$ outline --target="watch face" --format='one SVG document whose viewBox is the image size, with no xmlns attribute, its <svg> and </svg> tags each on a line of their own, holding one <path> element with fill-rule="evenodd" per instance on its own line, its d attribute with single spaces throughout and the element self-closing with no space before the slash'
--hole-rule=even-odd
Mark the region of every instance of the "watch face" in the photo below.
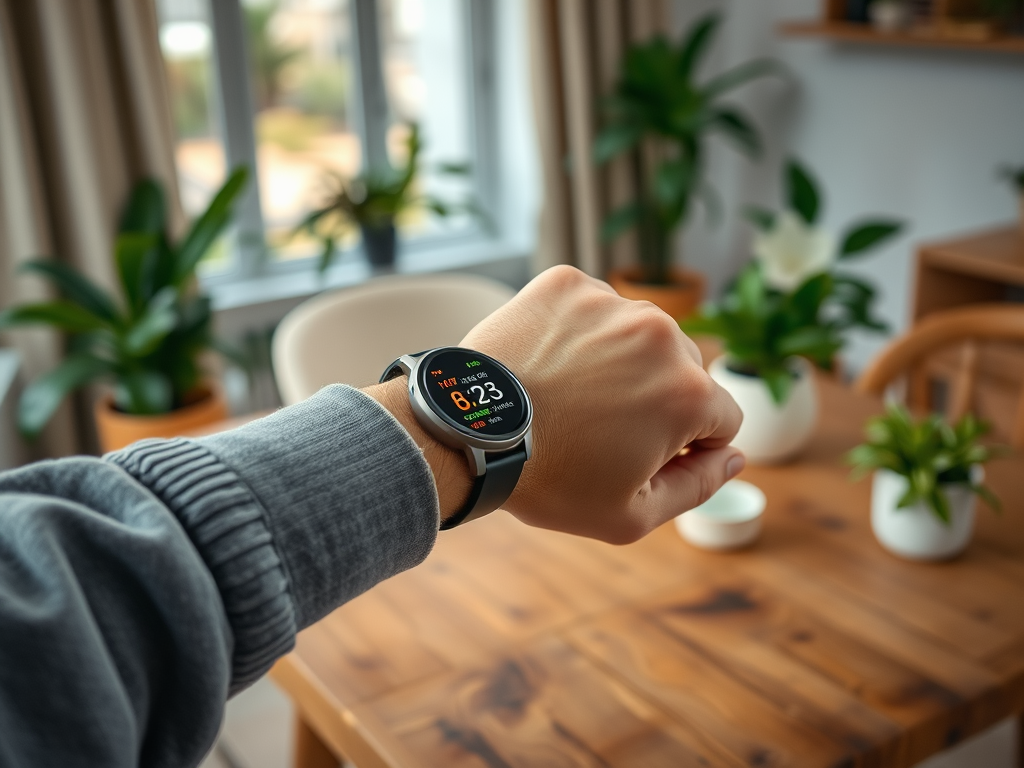
<svg viewBox="0 0 1024 768">
<path fill-rule="evenodd" d="M 526 419 L 527 409 L 525 393 L 515 379 L 511 377 L 505 368 L 489 357 L 470 350 L 448 349 L 433 354 L 424 360 L 419 367 L 421 391 L 436 411 L 461 431 L 469 434 L 493 438 L 504 438 L 517 431 Z"/>
</svg>

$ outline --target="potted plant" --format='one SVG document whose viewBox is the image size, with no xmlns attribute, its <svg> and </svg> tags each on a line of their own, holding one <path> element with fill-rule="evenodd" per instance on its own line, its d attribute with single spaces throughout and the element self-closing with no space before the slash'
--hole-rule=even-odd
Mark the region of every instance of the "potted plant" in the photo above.
<svg viewBox="0 0 1024 768">
<path fill-rule="evenodd" d="M 850 328 L 858 327 L 883 332 L 887 327 L 870 312 L 877 291 L 866 281 L 833 272 L 836 261 L 862 256 L 900 231 L 901 224 L 887 220 L 863 221 L 848 228 L 839 242 L 830 231 L 817 225 L 821 198 L 811 174 L 796 161 L 788 162 L 785 175 L 788 207 L 779 214 L 754 208 L 747 211 L 758 230 L 753 248 L 755 258 L 739 275 L 718 304 L 707 306 L 695 317 L 680 323 L 686 333 L 719 337 L 724 343 L 724 355 L 711 362 L 709 374 L 735 398 L 744 413 L 744 421 L 733 443 L 742 449 L 753 463 L 773 463 L 789 459 L 804 446 L 816 423 L 817 403 L 813 367 L 830 370 Z"/>
<path fill-rule="evenodd" d="M 311 212 L 296 229 L 295 233 L 305 232 L 323 243 L 318 270 L 324 273 L 334 259 L 337 242 L 353 224 L 359 227 L 366 256 L 372 266 L 380 268 L 392 267 L 396 258 L 396 220 L 403 212 L 416 208 L 424 209 L 443 219 L 458 212 L 468 212 L 484 218 L 483 213 L 471 199 L 455 204 L 416 191 L 416 182 L 420 169 L 420 154 L 423 147 L 418 126 L 411 124 L 406 141 L 406 160 L 403 168 L 373 168 L 348 181 L 331 171 L 325 178 L 330 191 L 324 206 Z M 439 172 L 450 175 L 465 175 L 470 171 L 466 164 L 448 163 L 438 165 Z"/>
<path fill-rule="evenodd" d="M 982 482 L 984 465 L 993 455 L 993 449 L 978 444 L 978 439 L 988 431 L 988 426 L 967 414 L 953 427 L 936 414 L 915 422 L 903 406 L 890 405 L 884 415 L 871 419 L 866 426 L 867 442 L 850 451 L 849 460 L 857 477 L 873 472 L 871 520 L 876 539 L 891 553 L 913 560 L 934 560 L 952 557 L 962 552 L 969 542 L 973 530 L 975 499 L 980 495 L 992 509 L 999 509 L 999 501 Z"/>
<path fill-rule="evenodd" d="M 121 296 L 113 296 L 67 265 L 47 258 L 30 261 L 22 267 L 51 281 L 62 297 L 58 300 L 17 306 L 0 313 L 0 329 L 34 324 L 51 326 L 70 335 L 67 358 L 55 369 L 29 383 L 19 401 L 19 427 L 27 437 L 38 435 L 66 395 L 98 380 L 111 383 L 111 392 L 96 403 L 95 414 L 102 449 L 114 450 L 144 437 L 169 437 L 227 417 L 224 396 L 203 375 L 200 356 L 217 345 L 211 334 L 211 300 L 199 291 L 195 275 L 197 266 L 231 220 L 233 204 L 245 186 L 248 171 L 236 168 L 182 240 L 173 244 L 167 234 L 164 193 L 157 181 L 143 180 L 135 186 L 122 216 L 114 252 Z"/>
<path fill-rule="evenodd" d="M 722 97 L 745 83 L 782 70 L 776 62 L 755 59 L 700 83 L 696 75 L 721 19 L 714 14 L 698 21 L 678 46 L 660 36 L 631 47 L 625 54 L 614 91 L 605 101 L 606 122 L 594 141 L 594 161 L 604 163 L 626 151 L 642 148 L 646 157 L 654 160 L 641 184 L 638 199 L 611 213 L 603 222 L 602 237 L 609 242 L 633 227 L 639 232 L 639 268 L 609 273 L 609 282 L 624 297 L 652 301 L 677 319 L 691 314 L 703 300 L 704 280 L 700 273 L 672 268 L 675 235 L 687 222 L 695 200 L 701 199 L 713 212 L 716 198 L 704 177 L 705 139 L 716 133 L 750 156 L 757 157 L 762 143 L 754 126 L 739 109 L 722 101 Z"/>
<path fill-rule="evenodd" d="M 1009 166 L 1004 166 L 1000 171 L 1000 175 L 1008 181 L 1013 187 L 1018 197 L 1020 227 L 1024 232 L 1024 166 L 1013 167 Z"/>
</svg>

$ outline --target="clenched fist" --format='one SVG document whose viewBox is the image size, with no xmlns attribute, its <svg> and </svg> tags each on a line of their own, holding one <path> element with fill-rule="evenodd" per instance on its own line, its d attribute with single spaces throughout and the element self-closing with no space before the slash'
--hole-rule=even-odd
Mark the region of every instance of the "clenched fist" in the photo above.
<svg viewBox="0 0 1024 768">
<path fill-rule="evenodd" d="M 729 445 L 743 419 L 737 404 L 702 370 L 699 350 L 670 317 L 650 303 L 621 299 L 608 285 L 569 266 L 551 268 L 529 283 L 512 301 L 477 325 L 460 345 L 483 352 L 505 363 L 527 388 L 534 406 L 534 449 L 514 493 L 503 507 L 526 523 L 617 543 L 636 541 L 667 520 L 702 503 L 744 466 L 743 455 Z"/>
</svg>

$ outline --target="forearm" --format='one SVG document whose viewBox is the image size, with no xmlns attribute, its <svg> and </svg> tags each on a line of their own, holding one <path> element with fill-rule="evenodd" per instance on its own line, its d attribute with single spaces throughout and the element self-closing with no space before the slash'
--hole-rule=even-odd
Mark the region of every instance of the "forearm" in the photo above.
<svg viewBox="0 0 1024 768">
<path fill-rule="evenodd" d="M 146 441 L 105 458 L 51 462 L 0 476 L 0 733 L 17 736 L 0 740 L 0 764 L 135 765 L 141 752 L 147 765 L 196 764 L 214 739 L 227 693 L 253 681 L 292 645 L 295 632 L 379 581 L 422 560 L 432 547 L 438 525 L 437 499 L 429 465 L 402 425 L 370 398 L 349 388 L 332 387 L 305 402 L 232 432 L 195 441 Z"/>
</svg>

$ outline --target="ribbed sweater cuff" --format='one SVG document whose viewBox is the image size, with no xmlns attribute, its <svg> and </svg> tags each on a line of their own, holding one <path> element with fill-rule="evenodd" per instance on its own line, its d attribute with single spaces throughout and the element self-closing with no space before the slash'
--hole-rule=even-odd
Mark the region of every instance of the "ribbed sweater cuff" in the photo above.
<svg viewBox="0 0 1024 768">
<path fill-rule="evenodd" d="M 146 440 L 104 458 L 122 467 L 147 487 L 176 515 L 203 559 L 218 586 L 234 639 L 231 692 L 243 689 L 265 673 L 276 659 L 293 648 L 297 625 L 286 573 L 273 541 L 264 510 L 237 473 L 204 448 L 187 440 Z"/>
<path fill-rule="evenodd" d="M 399 422 L 373 399 L 352 388 L 338 385 L 325 388 L 308 400 L 231 431 L 196 440 L 146 440 L 105 458 L 125 469 L 158 496 L 179 519 L 217 582 L 235 638 L 232 690 L 239 690 L 255 680 L 293 646 L 295 633 L 373 585 L 424 560 L 436 540 L 439 512 L 433 477 L 421 451 Z"/>
</svg>

